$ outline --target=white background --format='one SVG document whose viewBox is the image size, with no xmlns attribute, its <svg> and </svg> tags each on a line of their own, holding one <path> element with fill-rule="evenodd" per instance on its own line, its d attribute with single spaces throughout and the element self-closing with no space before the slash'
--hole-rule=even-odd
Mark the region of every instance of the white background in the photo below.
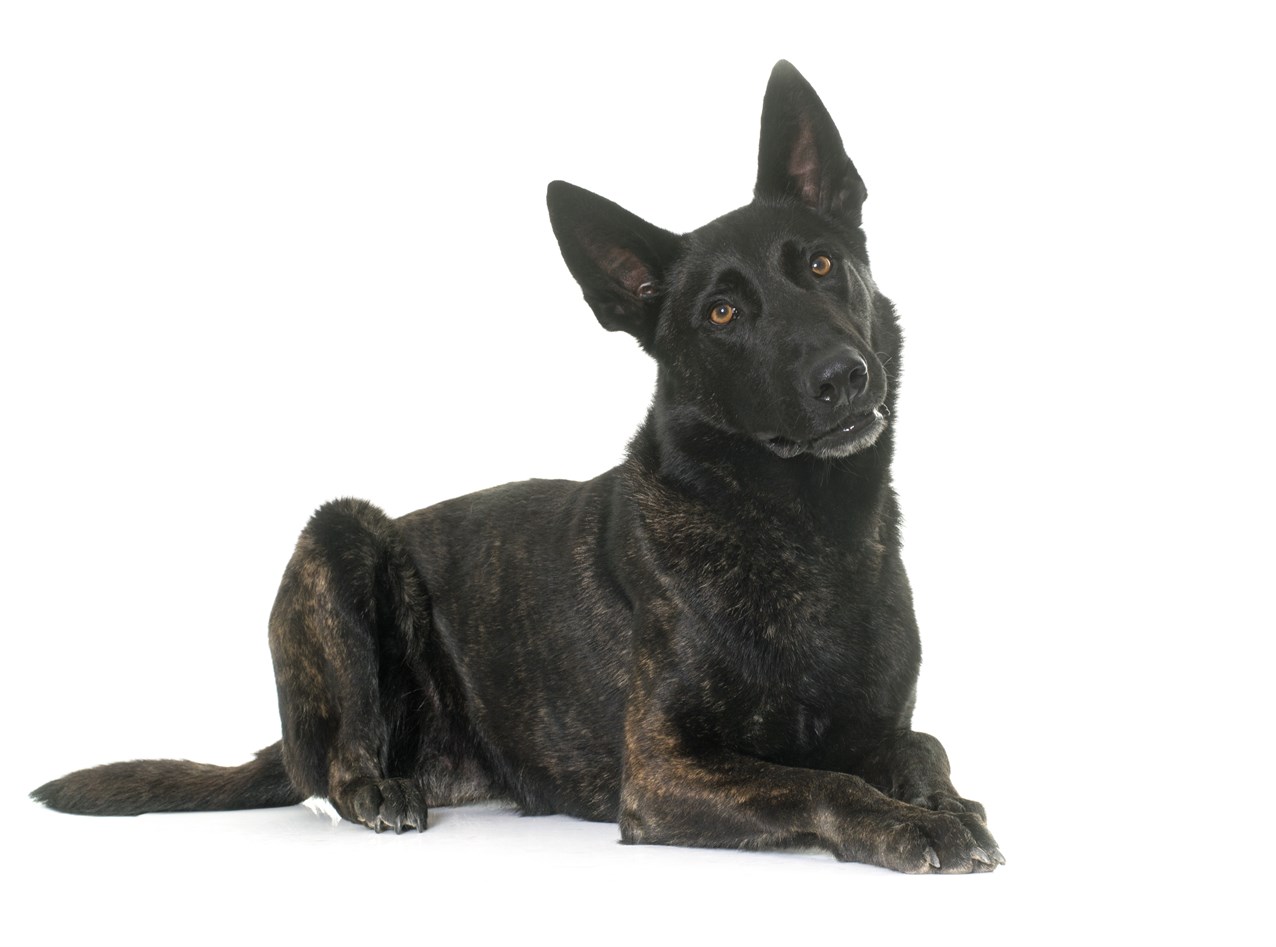
<svg viewBox="0 0 1276 947">
<path fill-rule="evenodd" d="M 1272 943 L 1261 902 L 1271 894 L 1271 430 L 1273 160 L 1269 31 L 1257 5 L 643 4 L 621 6 L 298 4 L 6 4 L 0 14 L 0 391 L 3 395 L 4 867 L 0 935 L 13 944 L 436 943 Z M 926 656 L 915 723 L 947 744 L 959 790 L 984 802 L 1010 864 L 990 876 L 912 878 L 812 855 L 622 848 L 615 827 L 487 810 L 436 811 L 429 833 L 398 838 L 330 824 L 304 809 L 97 821 L 48 813 L 25 800 L 27 790 L 72 768 L 123 758 L 171 755 L 234 764 L 278 737 L 264 622 L 292 543 L 314 507 L 334 495 L 366 496 L 396 515 L 458 493 L 529 476 L 588 477 L 617 462 L 649 399 L 654 369 L 629 339 L 600 331 L 559 259 L 542 202 L 556 176 L 600 192 L 668 229 L 689 230 L 749 198 L 759 109 L 771 64 L 790 58 L 823 95 L 871 192 L 864 215 L 878 283 L 897 303 L 908 334 L 896 468 Z"/>
</svg>

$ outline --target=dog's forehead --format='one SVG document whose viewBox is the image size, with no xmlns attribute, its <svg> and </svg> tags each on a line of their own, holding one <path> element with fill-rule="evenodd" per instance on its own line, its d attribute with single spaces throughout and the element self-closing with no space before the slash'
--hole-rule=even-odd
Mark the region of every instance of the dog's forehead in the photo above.
<svg viewBox="0 0 1276 947">
<path fill-rule="evenodd" d="M 835 230 L 822 218 L 805 207 L 785 205 L 768 205 L 754 202 L 714 220 L 686 236 L 687 256 L 701 261 L 728 260 L 760 267 L 776 259 L 783 248 L 796 243 L 816 249 L 821 243 L 836 240 Z"/>
</svg>

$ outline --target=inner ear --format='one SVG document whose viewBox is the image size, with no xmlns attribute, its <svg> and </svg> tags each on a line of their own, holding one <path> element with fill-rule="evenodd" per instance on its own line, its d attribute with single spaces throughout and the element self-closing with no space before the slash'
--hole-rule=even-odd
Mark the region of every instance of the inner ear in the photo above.
<svg viewBox="0 0 1276 947">
<path fill-rule="evenodd" d="M 641 259 L 631 250 L 621 246 L 609 245 L 604 241 L 595 239 L 586 244 L 598 253 L 595 263 L 626 291 L 636 298 L 645 298 L 653 294 L 656 279 L 654 268 Z"/>
<path fill-rule="evenodd" d="M 812 124 L 806 115 L 797 115 L 797 133 L 790 146 L 787 172 L 794 185 L 794 190 L 801 201 L 808 206 L 815 208 L 820 207 L 821 181 L 821 164 Z"/>
<path fill-rule="evenodd" d="M 798 71 L 782 60 L 773 70 L 764 99 L 759 148 L 759 162 L 755 197 L 767 201 L 797 201 L 826 215 L 858 226 L 866 190 L 852 162 L 846 154 L 837 128 L 818 96 Z"/>
</svg>

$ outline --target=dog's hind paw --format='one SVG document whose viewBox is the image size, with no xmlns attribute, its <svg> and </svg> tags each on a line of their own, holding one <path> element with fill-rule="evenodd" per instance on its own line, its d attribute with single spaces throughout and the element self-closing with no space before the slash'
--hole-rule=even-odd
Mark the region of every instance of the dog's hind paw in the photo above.
<svg viewBox="0 0 1276 947">
<path fill-rule="evenodd" d="M 359 823 L 379 833 L 391 828 L 399 835 L 410 828 L 421 832 L 427 830 L 428 808 L 419 786 L 414 780 L 395 778 L 391 779 L 358 779 L 349 781 L 331 800 L 338 811 L 347 820 Z"/>
</svg>

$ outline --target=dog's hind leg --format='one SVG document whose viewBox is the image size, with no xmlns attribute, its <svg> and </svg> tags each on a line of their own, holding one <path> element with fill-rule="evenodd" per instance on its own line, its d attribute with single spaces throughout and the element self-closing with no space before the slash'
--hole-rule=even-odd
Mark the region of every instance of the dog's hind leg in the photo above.
<svg viewBox="0 0 1276 947">
<path fill-rule="evenodd" d="M 378 830 L 426 829 L 427 803 L 420 777 L 426 746 L 431 705 L 439 706 L 425 657 L 430 608 L 424 584 L 403 549 L 396 525 L 382 511 L 363 501 L 347 499 L 331 502 L 318 510 L 302 534 L 284 576 L 270 620 L 270 639 L 282 717 L 284 762 L 292 783 L 307 794 L 327 797 L 342 817 Z"/>
</svg>

